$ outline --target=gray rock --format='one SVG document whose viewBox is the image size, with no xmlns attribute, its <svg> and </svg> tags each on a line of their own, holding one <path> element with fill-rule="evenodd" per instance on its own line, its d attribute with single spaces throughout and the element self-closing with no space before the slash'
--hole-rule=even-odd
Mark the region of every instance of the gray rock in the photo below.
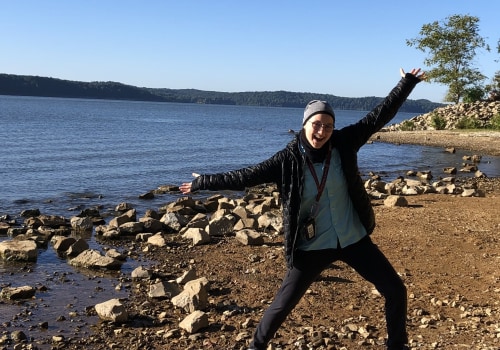
<svg viewBox="0 0 500 350">
<path fill-rule="evenodd" d="M 193 246 L 196 246 L 206 244 L 210 242 L 211 241 L 211 237 L 210 236 L 204 229 L 200 228 L 187 228 L 189 229 L 185 230 L 182 236 L 183 238 L 190 239 L 192 240 Z"/>
<path fill-rule="evenodd" d="M 388 207 L 404 207 L 408 206 L 408 203 L 405 197 L 404 196 L 392 195 L 391 195 L 384 200 L 384 205 Z"/>
<path fill-rule="evenodd" d="M 126 202 L 122 202 L 115 207 L 115 211 L 123 213 L 133 209 L 133 208 L 132 204 Z"/>
<path fill-rule="evenodd" d="M 19 343 L 20 343 L 27 340 L 28 339 L 26 335 L 23 331 L 13 331 L 11 334 L 11 338 L 14 342 Z M 17 349 L 16 347 L 13 348 Z"/>
<path fill-rule="evenodd" d="M 187 283 L 184 288 L 179 294 L 172 298 L 171 302 L 175 306 L 183 309 L 187 312 L 193 312 L 197 310 L 203 310 L 207 308 L 208 302 L 208 292 L 206 286 L 206 279 L 200 278 L 202 279 L 193 280 Z"/>
<path fill-rule="evenodd" d="M 139 233 L 144 232 L 144 224 L 141 222 L 130 221 L 120 225 L 118 229 L 120 233 L 120 235 L 135 235 Z"/>
<path fill-rule="evenodd" d="M 223 217 L 211 220 L 208 225 L 206 230 L 210 236 L 227 236 L 233 233 L 234 228 L 234 224 L 232 220 L 226 216 L 223 216 Z"/>
<path fill-rule="evenodd" d="M 89 217 L 72 217 L 70 220 L 70 224 L 73 229 L 79 232 L 84 231 L 91 231 L 93 228 L 93 222 L 91 218 Z"/>
<path fill-rule="evenodd" d="M 208 217 L 205 214 L 199 213 L 192 218 L 186 226 L 186 227 L 191 228 L 202 228 L 204 229 L 209 223 Z"/>
<path fill-rule="evenodd" d="M 62 226 L 67 226 L 69 225 L 68 221 L 65 217 L 61 216 L 49 215 L 39 215 L 38 218 L 43 226 L 46 226 L 54 228 L 58 228 Z"/>
<path fill-rule="evenodd" d="M 112 248 L 112 249 L 107 250 L 105 255 L 108 257 L 122 261 L 125 261 L 127 257 L 126 256 L 126 255 L 120 252 L 116 249 Z"/>
<path fill-rule="evenodd" d="M 119 227 L 124 224 L 128 222 L 132 222 L 136 221 L 136 210 L 134 209 L 130 209 L 123 214 L 117 217 L 112 219 L 109 223 L 109 226 L 114 227 Z"/>
<path fill-rule="evenodd" d="M 263 245 L 264 243 L 264 239 L 262 235 L 258 232 L 254 230 L 246 229 L 235 232 L 237 233 L 236 234 L 236 239 L 241 243 L 245 245 L 249 245 L 254 246 Z"/>
<path fill-rule="evenodd" d="M 140 266 L 138 267 L 132 271 L 131 276 L 131 278 L 136 279 L 147 279 L 151 278 L 152 274 L 152 272 L 142 266 Z"/>
<path fill-rule="evenodd" d="M 209 323 L 207 314 L 202 311 L 197 310 L 192 313 L 185 318 L 179 323 L 179 327 L 183 329 L 187 332 L 191 334 L 198 332 L 200 329 L 208 327 Z"/>
<path fill-rule="evenodd" d="M 74 257 L 89 249 L 89 245 L 85 239 L 80 238 L 69 247 L 66 252 L 67 256 L 72 257 Z"/>
<path fill-rule="evenodd" d="M 126 309 L 119 299 L 112 299 L 105 302 L 101 303 L 95 305 L 96 312 L 100 319 L 107 321 L 110 321 L 116 323 L 125 323 L 128 319 L 128 313 Z"/>
<path fill-rule="evenodd" d="M 237 222 L 234 226 L 234 230 L 236 231 L 244 229 L 258 229 L 258 222 L 255 218 L 249 217 L 244 217 L 237 221 Z"/>
<path fill-rule="evenodd" d="M 72 245 L 76 242 L 76 239 L 72 237 L 58 236 L 54 236 L 51 241 L 53 243 L 53 247 L 56 251 L 61 252 L 66 252 L 70 247 Z"/>
<path fill-rule="evenodd" d="M 166 246 L 166 241 L 162 234 L 160 233 L 158 233 L 152 236 L 147 239 L 147 243 L 155 246 L 162 247 Z"/>
<path fill-rule="evenodd" d="M 24 299 L 28 299 L 32 298 L 35 294 L 36 291 L 34 287 L 28 286 L 23 286 L 21 287 L 6 287 L 1 290 L 0 295 L 1 298 L 13 300 Z"/>
<path fill-rule="evenodd" d="M 471 197 L 475 195 L 476 191 L 475 189 L 464 189 L 461 194 L 462 197 Z"/>
<path fill-rule="evenodd" d="M 272 212 L 267 212 L 262 215 L 259 216 L 257 220 L 258 222 L 258 227 L 265 230 L 273 229 L 274 231 L 279 232 L 282 230 L 283 226 L 283 220 L 281 215 L 277 215 L 276 213 Z"/>
<path fill-rule="evenodd" d="M 176 281 L 179 285 L 183 285 L 186 284 L 186 283 L 196 279 L 197 277 L 196 269 L 195 268 L 191 268 L 183 273 L 182 276 L 178 277 L 176 280 Z"/>
<path fill-rule="evenodd" d="M 35 217 L 40 215 L 40 210 L 38 209 L 26 209 L 28 210 L 23 210 L 20 214 L 21 216 L 26 218 L 31 217 Z"/>
<path fill-rule="evenodd" d="M 34 231 L 32 228 L 22 227 L 13 227 L 8 230 L 9 237 L 13 238 L 15 240 L 23 240 L 32 239 L 30 238 Z"/>
<path fill-rule="evenodd" d="M 0 256 L 3 260 L 12 261 L 36 261 L 38 256 L 37 243 L 31 240 L 12 240 L 0 242 Z"/>
<path fill-rule="evenodd" d="M 160 220 L 152 218 L 153 217 L 144 217 L 139 219 L 139 221 L 143 226 L 143 230 L 147 232 L 157 233 L 163 230 L 163 225 L 160 221 Z"/>
<path fill-rule="evenodd" d="M 180 229 L 188 224 L 188 221 L 181 215 L 177 213 L 165 213 L 160 220 L 164 225 L 174 231 L 179 231 Z"/>
<path fill-rule="evenodd" d="M 174 283 L 162 281 L 151 285 L 148 294 L 149 297 L 154 298 L 170 298 L 174 297 L 179 294 L 181 290 L 178 285 L 174 284 Z"/>
<path fill-rule="evenodd" d="M 122 262 L 116 259 L 109 257 L 101 255 L 98 251 L 94 250 L 86 250 L 74 258 L 69 260 L 70 265 L 77 267 L 82 267 L 92 269 L 104 269 L 117 270 L 121 268 Z"/>
</svg>

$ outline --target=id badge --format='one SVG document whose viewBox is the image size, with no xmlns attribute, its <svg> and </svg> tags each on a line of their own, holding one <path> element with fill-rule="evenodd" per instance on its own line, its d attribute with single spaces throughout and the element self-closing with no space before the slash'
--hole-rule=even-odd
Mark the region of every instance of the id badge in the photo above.
<svg viewBox="0 0 500 350">
<path fill-rule="evenodd" d="M 309 241 L 310 240 L 312 240 L 315 236 L 315 222 L 314 218 L 310 218 L 304 222 L 304 227 L 303 225 L 302 233 L 305 239 Z"/>
</svg>

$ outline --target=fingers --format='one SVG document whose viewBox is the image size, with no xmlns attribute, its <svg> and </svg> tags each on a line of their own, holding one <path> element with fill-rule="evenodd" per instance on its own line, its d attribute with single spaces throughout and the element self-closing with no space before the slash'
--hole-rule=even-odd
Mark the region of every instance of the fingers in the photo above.
<svg viewBox="0 0 500 350">
<path fill-rule="evenodd" d="M 183 183 L 179 186 L 179 190 L 184 194 L 192 193 L 191 192 L 192 183 L 190 182 L 188 183 Z M 195 178 L 200 176 L 200 174 L 194 172 L 193 171 L 192 176 L 195 177 Z"/>
<path fill-rule="evenodd" d="M 184 194 L 190 193 L 191 191 L 191 183 L 183 183 L 181 184 L 183 185 L 179 186 L 179 190 Z"/>
<path fill-rule="evenodd" d="M 421 72 L 421 68 L 414 68 L 408 73 L 413 75 L 421 80 L 426 80 L 427 78 L 426 73 L 422 71 Z M 406 73 L 405 72 L 402 67 L 401 69 L 400 67 L 400 73 L 402 77 L 404 77 Z"/>
<path fill-rule="evenodd" d="M 417 69 L 413 68 L 415 69 L 412 69 L 411 74 L 412 74 L 421 80 L 423 80 L 427 79 L 426 73 L 419 68 Z"/>
</svg>

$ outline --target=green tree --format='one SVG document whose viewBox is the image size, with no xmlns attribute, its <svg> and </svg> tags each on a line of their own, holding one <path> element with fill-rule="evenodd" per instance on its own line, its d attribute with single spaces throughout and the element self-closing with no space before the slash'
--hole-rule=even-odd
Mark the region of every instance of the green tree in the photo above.
<svg viewBox="0 0 500 350">
<path fill-rule="evenodd" d="M 486 92 L 484 87 L 480 86 L 474 86 L 469 88 L 465 89 L 462 100 L 465 103 L 470 103 L 478 101 L 484 100 L 485 94 Z"/>
<path fill-rule="evenodd" d="M 489 92 L 488 99 L 495 101 L 499 101 L 500 99 L 500 71 L 497 71 L 490 84 L 486 85 L 485 89 Z"/>
<path fill-rule="evenodd" d="M 497 71 L 492 79 L 490 84 L 486 85 L 485 90 L 490 93 L 489 94 L 488 98 L 491 100 L 496 100 L 496 101 L 500 100 L 500 71 Z M 497 43 L 497 53 L 500 54 L 500 38 Z M 499 62 L 498 58 L 495 62 Z"/>
<path fill-rule="evenodd" d="M 436 21 L 422 26 L 418 37 L 406 40 L 407 45 L 428 53 L 428 57 L 424 59 L 424 64 L 430 68 L 427 72 L 430 81 L 434 81 L 449 86 L 444 101 L 456 103 L 460 102 L 468 88 L 479 86 L 486 78 L 473 64 L 477 49 L 482 48 L 489 50 L 484 38 L 480 36 L 478 26 L 479 18 L 467 15 L 452 15 L 444 21 Z"/>
</svg>

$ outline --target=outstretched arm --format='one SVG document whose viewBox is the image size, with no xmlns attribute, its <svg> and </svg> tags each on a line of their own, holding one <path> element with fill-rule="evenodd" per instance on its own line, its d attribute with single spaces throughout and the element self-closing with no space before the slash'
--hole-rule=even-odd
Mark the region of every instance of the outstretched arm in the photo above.
<svg viewBox="0 0 500 350">
<path fill-rule="evenodd" d="M 290 152 L 286 147 L 266 160 L 257 164 L 239 169 L 215 174 L 202 174 L 192 173 L 195 179 L 189 183 L 182 183 L 179 187 L 180 191 L 185 194 L 192 193 L 193 191 L 204 190 L 216 191 L 219 190 L 230 190 L 241 191 L 248 187 L 252 187 L 260 184 L 269 183 L 278 183 L 282 178 L 283 162 L 291 157 L 286 155 Z"/>
<path fill-rule="evenodd" d="M 421 81 L 427 79 L 425 72 L 422 72 L 420 68 L 414 68 L 409 72 L 406 73 L 401 67 L 400 73 L 402 77 L 396 86 L 390 92 L 382 102 L 369 112 L 366 116 L 356 123 L 343 128 L 345 134 L 348 138 L 356 150 L 364 145 L 374 133 L 378 131 L 391 120 L 392 120 L 415 86 Z"/>
</svg>

